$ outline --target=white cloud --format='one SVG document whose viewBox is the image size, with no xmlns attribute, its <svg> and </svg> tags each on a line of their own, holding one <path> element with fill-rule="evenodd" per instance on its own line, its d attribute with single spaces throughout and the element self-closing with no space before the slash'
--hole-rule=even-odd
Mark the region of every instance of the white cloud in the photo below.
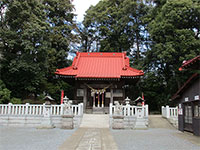
<svg viewBox="0 0 200 150">
<path fill-rule="evenodd" d="M 75 6 L 75 14 L 77 14 L 77 19 L 75 19 L 79 22 L 82 22 L 84 18 L 85 11 L 92 5 L 96 5 L 100 0 L 73 0 L 73 2 L 72 2 Z"/>
</svg>

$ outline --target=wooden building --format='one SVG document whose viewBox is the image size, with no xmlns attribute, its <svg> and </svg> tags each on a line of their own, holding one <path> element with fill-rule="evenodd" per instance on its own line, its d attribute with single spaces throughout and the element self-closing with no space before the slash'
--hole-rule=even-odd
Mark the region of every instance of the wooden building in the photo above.
<svg viewBox="0 0 200 150">
<path fill-rule="evenodd" d="M 200 136 L 200 77 L 199 73 L 200 67 L 200 56 L 198 56 L 186 62 L 178 69 L 181 71 L 183 70 L 192 71 L 196 70 L 196 74 L 195 72 L 185 83 L 176 93 L 172 98 L 172 102 L 178 105 L 179 113 L 178 118 L 178 122 L 179 130 L 182 131 L 189 131 L 194 133 L 194 135 Z"/>
<path fill-rule="evenodd" d="M 111 53 L 91 52 L 93 53 L 85 52 L 77 52 L 76 57 L 75 57 L 71 66 L 66 68 L 61 69 L 57 69 L 56 74 L 67 79 L 67 81 L 73 82 L 75 89 L 74 99 L 84 103 L 84 109 L 89 109 L 93 110 L 93 112 L 97 111 L 101 111 L 107 114 L 108 110 L 109 104 L 116 100 L 119 101 L 123 101 L 125 98 L 125 87 L 130 84 L 134 84 L 138 81 L 140 77 L 144 75 L 143 71 L 135 69 L 130 67 L 129 63 L 129 59 L 126 55 L 126 53 Z"/>
</svg>

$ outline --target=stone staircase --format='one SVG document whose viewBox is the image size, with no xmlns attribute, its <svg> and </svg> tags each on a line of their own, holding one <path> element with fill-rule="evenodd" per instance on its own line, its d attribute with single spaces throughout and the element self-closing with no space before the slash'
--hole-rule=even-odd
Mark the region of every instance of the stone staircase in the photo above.
<svg viewBox="0 0 200 150">
<path fill-rule="evenodd" d="M 107 114 L 83 114 L 82 122 L 81 123 L 80 127 L 83 128 L 109 128 L 109 115 Z"/>
</svg>

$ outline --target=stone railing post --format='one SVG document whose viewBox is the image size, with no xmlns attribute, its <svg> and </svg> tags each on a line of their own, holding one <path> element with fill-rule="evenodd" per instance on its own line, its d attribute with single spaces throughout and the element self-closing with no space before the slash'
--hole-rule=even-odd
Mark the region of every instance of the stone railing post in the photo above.
<svg viewBox="0 0 200 150">
<path fill-rule="evenodd" d="M 145 115 L 145 106 L 142 106 L 142 119 Z"/>
<path fill-rule="evenodd" d="M 81 104 L 78 104 L 78 114 L 80 117 L 81 113 Z"/>
<path fill-rule="evenodd" d="M 130 116 L 130 104 L 128 104 L 126 105 L 127 109 L 127 116 Z"/>
<path fill-rule="evenodd" d="M 161 109 L 161 113 L 162 117 L 166 116 L 164 114 L 164 106 L 162 106 Z"/>
<path fill-rule="evenodd" d="M 176 106 L 175 115 L 175 117 L 178 117 L 178 106 Z"/>
<path fill-rule="evenodd" d="M 112 115 L 112 103 L 110 103 L 109 109 L 109 113 L 111 117 Z"/>
<path fill-rule="evenodd" d="M 148 109 L 148 105 L 146 103 L 145 108 L 145 117 L 148 117 L 148 111 L 149 113 Z"/>
<path fill-rule="evenodd" d="M 168 104 L 166 107 L 166 118 L 169 118 L 170 116 L 170 110 Z"/>
<path fill-rule="evenodd" d="M 63 110 L 64 106 L 64 104 L 61 104 L 61 110 L 60 115 L 61 115 L 65 114 L 63 113 L 64 111 L 63 112 L 64 108 Z"/>
<path fill-rule="evenodd" d="M 43 114 L 42 115 L 46 114 L 45 113 L 45 103 L 43 103 Z"/>
<path fill-rule="evenodd" d="M 43 118 L 41 124 L 38 128 L 46 128 L 44 129 L 48 128 L 46 129 L 50 128 L 54 128 L 54 126 L 51 119 L 51 104 L 45 104 L 44 102 L 43 107 Z"/>
<path fill-rule="evenodd" d="M 29 103 L 24 104 L 26 105 L 25 108 L 25 115 L 28 115 L 28 111 Z"/>
<path fill-rule="evenodd" d="M 11 113 L 11 111 L 12 107 L 11 109 L 12 103 L 9 103 L 8 106 L 8 115 L 12 114 Z"/>
</svg>

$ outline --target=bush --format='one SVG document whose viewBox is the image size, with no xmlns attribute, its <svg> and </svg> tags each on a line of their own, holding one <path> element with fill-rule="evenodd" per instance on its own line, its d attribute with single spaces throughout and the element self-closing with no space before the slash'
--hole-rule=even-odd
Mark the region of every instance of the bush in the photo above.
<svg viewBox="0 0 200 150">
<path fill-rule="evenodd" d="M 17 98 L 12 98 L 10 102 L 13 104 L 21 104 L 22 103 L 21 99 Z"/>
<path fill-rule="evenodd" d="M 0 103 L 4 103 L 4 104 L 9 102 L 10 101 L 10 97 L 11 91 L 8 89 L 6 87 L 2 80 L 0 80 Z"/>
</svg>

